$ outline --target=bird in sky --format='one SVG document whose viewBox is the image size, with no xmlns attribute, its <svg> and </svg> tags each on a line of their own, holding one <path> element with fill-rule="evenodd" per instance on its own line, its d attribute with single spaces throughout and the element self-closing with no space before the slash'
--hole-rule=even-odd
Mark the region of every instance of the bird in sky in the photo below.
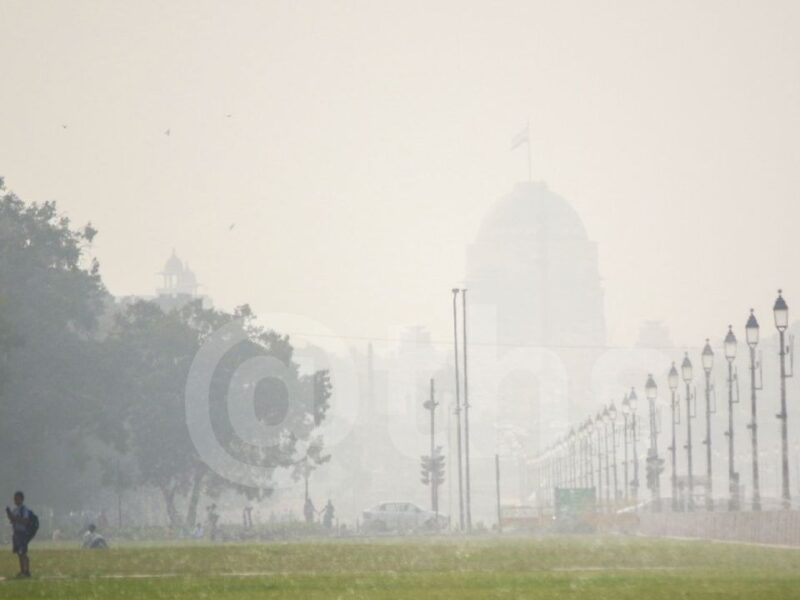
<svg viewBox="0 0 800 600">
<path fill-rule="evenodd" d="M 66 124 L 62 124 L 62 128 L 65 129 L 67 129 L 67 125 Z"/>
<path fill-rule="evenodd" d="M 167 129 L 164 133 L 165 136 L 170 136 L 170 129 Z"/>
<path fill-rule="evenodd" d="M 235 223 L 232 223 L 229 227 L 229 231 L 232 231 L 234 229 L 235 225 Z"/>
</svg>

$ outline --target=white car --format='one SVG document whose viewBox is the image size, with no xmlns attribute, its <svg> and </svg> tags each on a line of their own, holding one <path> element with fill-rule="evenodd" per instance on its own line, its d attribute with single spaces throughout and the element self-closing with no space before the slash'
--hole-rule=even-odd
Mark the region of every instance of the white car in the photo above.
<svg viewBox="0 0 800 600">
<path fill-rule="evenodd" d="M 433 530 L 447 527 L 448 519 L 444 515 L 437 515 L 432 511 L 423 509 L 415 504 L 407 502 L 385 502 L 363 512 L 363 525 L 365 530 L 378 532 L 387 531 Z"/>
</svg>

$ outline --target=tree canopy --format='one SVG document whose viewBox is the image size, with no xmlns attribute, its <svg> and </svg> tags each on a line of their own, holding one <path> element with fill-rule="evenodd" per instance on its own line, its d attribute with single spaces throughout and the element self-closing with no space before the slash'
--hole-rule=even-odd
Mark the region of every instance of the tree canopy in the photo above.
<svg viewBox="0 0 800 600">
<path fill-rule="evenodd" d="M 287 336 L 262 327 L 246 304 L 231 312 L 204 307 L 199 300 L 161 306 L 157 300 L 116 301 L 104 288 L 98 262 L 89 254 L 96 231 L 92 226 L 74 227 L 52 202 L 27 204 L 5 189 L 0 178 L 0 452 L 0 479 L 27 490 L 39 503 L 66 510 L 80 507 L 100 485 L 115 489 L 146 486 L 160 490 L 170 521 L 176 526 L 193 526 L 200 496 L 214 497 L 227 488 L 250 497 L 270 494 L 269 485 L 257 490 L 230 481 L 207 466 L 193 444 L 186 424 L 185 397 L 188 373 L 199 350 L 221 327 L 234 326 L 242 331 L 242 340 L 215 365 L 209 393 L 209 412 L 218 441 L 242 462 L 295 473 L 301 463 L 307 468 L 326 461 L 321 438 L 316 430 L 325 418 L 332 389 L 327 372 L 301 373 L 293 358 L 293 348 Z M 281 383 L 267 377 L 251 383 L 257 420 L 280 425 L 264 448 L 239 440 L 226 412 L 226 401 L 232 378 L 243 363 L 258 356 L 279 360 L 291 381 Z M 303 409 L 287 411 L 286 385 L 297 391 L 291 400 Z M 126 473 L 119 471 L 123 456 Z"/>
</svg>

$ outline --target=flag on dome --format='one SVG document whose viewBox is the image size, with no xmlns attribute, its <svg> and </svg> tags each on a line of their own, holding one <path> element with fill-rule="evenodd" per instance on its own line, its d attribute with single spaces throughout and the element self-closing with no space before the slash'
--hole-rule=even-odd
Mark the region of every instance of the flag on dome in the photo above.
<svg viewBox="0 0 800 600">
<path fill-rule="evenodd" d="M 527 124 L 524 129 L 517 134 L 512 138 L 511 146 L 511 150 L 513 150 L 525 143 L 529 143 L 529 127 Z"/>
</svg>

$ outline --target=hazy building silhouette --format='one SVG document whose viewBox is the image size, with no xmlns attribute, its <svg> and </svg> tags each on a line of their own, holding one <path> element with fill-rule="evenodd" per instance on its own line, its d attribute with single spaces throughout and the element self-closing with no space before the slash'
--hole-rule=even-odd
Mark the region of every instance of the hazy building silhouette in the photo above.
<svg viewBox="0 0 800 600">
<path fill-rule="evenodd" d="M 494 318 L 498 357 L 516 350 L 535 352 L 534 347 L 554 353 L 565 368 L 567 381 L 564 404 L 557 413 L 544 406 L 553 399 L 541 397 L 540 374 L 520 372 L 507 375 L 497 385 L 497 419 L 527 430 L 525 452 L 533 454 L 564 431 L 566 427 L 596 408 L 590 385 L 592 368 L 606 341 L 604 297 L 598 266 L 597 246 L 588 236 L 580 217 L 571 205 L 541 182 L 517 183 L 512 192 L 497 202 L 484 218 L 475 241 L 467 248 L 466 281 L 474 314 L 481 310 L 483 319 Z"/>
</svg>

